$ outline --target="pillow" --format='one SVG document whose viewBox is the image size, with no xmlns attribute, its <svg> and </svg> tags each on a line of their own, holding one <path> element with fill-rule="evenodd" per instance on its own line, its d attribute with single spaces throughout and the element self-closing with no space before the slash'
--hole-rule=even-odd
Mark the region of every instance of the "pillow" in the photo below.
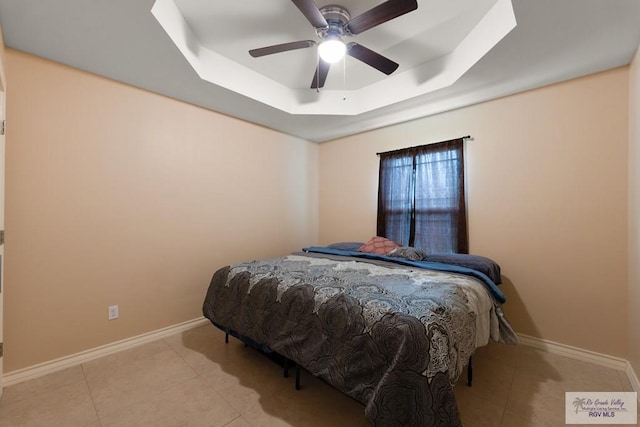
<svg viewBox="0 0 640 427">
<path fill-rule="evenodd" d="M 424 261 L 445 263 L 473 269 L 481 272 L 488 276 L 497 286 L 502 283 L 500 266 L 496 262 L 489 258 L 481 256 L 468 254 L 441 254 L 433 253 L 428 255 Z"/>
<path fill-rule="evenodd" d="M 427 253 L 424 251 L 415 247 L 403 246 L 390 251 L 387 255 L 393 257 L 405 258 L 411 260 L 415 261 L 419 261 L 423 260 L 427 257 Z"/>
<path fill-rule="evenodd" d="M 364 244 L 361 242 L 338 242 L 328 245 L 327 247 L 332 249 L 348 251 L 357 251 Z"/>
<path fill-rule="evenodd" d="M 401 247 L 401 245 L 389 239 L 378 236 L 373 237 L 366 243 L 357 249 L 358 251 L 372 253 L 381 255 L 385 255 L 395 249 Z"/>
</svg>

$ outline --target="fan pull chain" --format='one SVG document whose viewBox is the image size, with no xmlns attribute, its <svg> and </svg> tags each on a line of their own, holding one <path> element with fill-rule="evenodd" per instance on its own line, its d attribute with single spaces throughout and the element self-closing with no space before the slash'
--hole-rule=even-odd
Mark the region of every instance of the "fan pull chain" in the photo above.
<svg viewBox="0 0 640 427">
<path fill-rule="evenodd" d="M 346 91 L 346 55 L 345 55 L 342 60 L 343 64 L 343 91 Z"/>
<path fill-rule="evenodd" d="M 320 92 L 319 76 L 320 66 L 320 58 L 319 53 L 317 48 L 316 50 L 316 65 L 317 63 L 316 70 L 316 90 L 319 95 Z"/>
<path fill-rule="evenodd" d="M 343 96 L 342 100 L 345 101 L 346 101 L 347 97 L 346 92 L 347 94 L 346 83 L 346 63 L 347 57 L 346 54 L 343 60 Z"/>
</svg>

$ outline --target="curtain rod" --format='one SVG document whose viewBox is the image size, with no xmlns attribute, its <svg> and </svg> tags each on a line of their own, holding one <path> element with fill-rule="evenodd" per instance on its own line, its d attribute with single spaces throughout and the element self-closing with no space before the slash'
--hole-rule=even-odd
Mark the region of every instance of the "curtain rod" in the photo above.
<svg viewBox="0 0 640 427">
<path fill-rule="evenodd" d="M 439 143 L 439 141 L 435 143 L 423 144 L 423 145 L 410 147 L 406 148 L 396 149 L 398 150 L 392 150 L 384 152 L 379 152 L 375 154 L 378 155 L 390 153 L 396 151 L 406 150 L 423 146 L 424 145 L 427 145 Z M 444 142 L 453 141 L 457 139 L 462 139 L 463 141 L 468 140 L 474 140 L 474 138 L 470 135 L 460 137 L 445 141 L 440 141 L 440 142 Z"/>
</svg>

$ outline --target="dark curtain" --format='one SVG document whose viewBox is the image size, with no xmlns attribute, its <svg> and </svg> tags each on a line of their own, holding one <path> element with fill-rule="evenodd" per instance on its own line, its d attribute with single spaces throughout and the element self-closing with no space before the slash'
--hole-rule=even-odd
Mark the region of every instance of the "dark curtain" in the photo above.
<svg viewBox="0 0 640 427">
<path fill-rule="evenodd" d="M 377 234 L 386 237 L 404 245 L 417 247 L 431 253 L 468 253 L 464 180 L 463 138 L 449 141 L 392 151 L 380 154 Z"/>
</svg>

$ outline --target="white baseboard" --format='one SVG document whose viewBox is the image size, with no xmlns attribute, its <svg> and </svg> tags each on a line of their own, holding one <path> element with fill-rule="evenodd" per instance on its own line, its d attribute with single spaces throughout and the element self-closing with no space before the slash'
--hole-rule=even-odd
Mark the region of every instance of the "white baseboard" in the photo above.
<svg viewBox="0 0 640 427">
<path fill-rule="evenodd" d="M 5 387 L 33 379 L 90 361 L 111 354 L 138 346 L 161 338 L 210 323 L 208 319 L 202 317 L 133 337 L 64 357 L 3 374 L 3 383 Z M 547 352 L 561 355 L 571 358 L 618 370 L 625 372 L 634 390 L 640 395 L 640 382 L 631 364 L 624 359 L 525 335 L 518 334 L 521 344 L 533 347 Z"/>
<path fill-rule="evenodd" d="M 2 378 L 4 387 L 9 386 L 49 374 L 93 360 L 114 353 L 128 349 L 177 333 L 210 323 L 208 319 L 202 317 L 150 332 L 105 345 L 53 360 L 17 370 L 4 374 Z"/>
<path fill-rule="evenodd" d="M 634 391 L 638 393 L 638 397 L 640 402 L 640 382 L 637 375 L 632 366 L 629 362 L 627 368 L 625 371 L 629 380 Z"/>
<path fill-rule="evenodd" d="M 562 355 L 574 359 L 589 362 L 601 366 L 615 369 L 625 371 L 629 362 L 624 359 L 595 352 L 579 348 L 542 339 L 525 335 L 518 334 L 521 344 L 529 346 L 552 353 Z"/>
<path fill-rule="evenodd" d="M 640 395 L 640 383 L 632 366 L 627 360 L 620 358 L 575 347 L 521 334 L 517 334 L 520 340 L 520 344 L 526 345 L 548 352 L 591 363 L 597 365 L 622 371 L 626 374 L 633 389 Z"/>
</svg>

